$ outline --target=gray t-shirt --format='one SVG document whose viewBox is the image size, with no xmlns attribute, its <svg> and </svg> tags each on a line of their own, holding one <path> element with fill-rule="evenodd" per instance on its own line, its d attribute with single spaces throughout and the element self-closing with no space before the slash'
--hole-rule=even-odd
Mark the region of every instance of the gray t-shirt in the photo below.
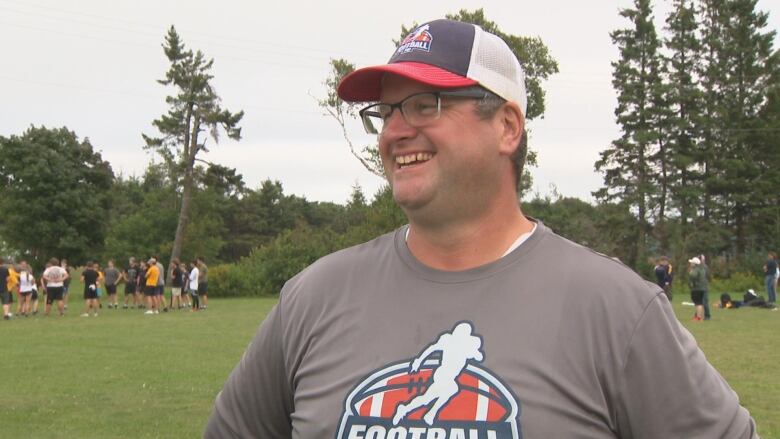
<svg viewBox="0 0 780 439">
<path fill-rule="evenodd" d="M 498 261 L 466 271 L 446 272 L 425 267 L 409 252 L 404 239 L 405 227 L 364 244 L 329 255 L 291 279 L 219 395 L 204 435 L 208 438 L 256 437 L 261 438 L 536 438 L 756 438 L 755 425 L 726 382 L 706 360 L 693 337 L 679 324 L 663 291 L 618 262 L 555 235 L 540 222 L 535 232 L 525 243 Z"/>
<path fill-rule="evenodd" d="M 120 272 L 115 268 L 107 268 L 104 273 L 105 281 L 106 286 L 110 285 L 115 285 L 117 282 L 120 276 Z"/>
</svg>

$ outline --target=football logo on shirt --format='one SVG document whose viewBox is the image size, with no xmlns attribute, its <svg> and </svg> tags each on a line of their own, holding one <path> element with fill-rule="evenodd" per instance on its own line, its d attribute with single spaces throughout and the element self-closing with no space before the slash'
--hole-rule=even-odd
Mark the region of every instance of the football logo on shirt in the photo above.
<svg viewBox="0 0 780 439">
<path fill-rule="evenodd" d="M 397 50 L 396 54 L 408 53 L 414 50 L 418 50 L 428 52 L 430 52 L 433 39 L 432 35 L 429 31 L 429 26 L 427 24 L 418 28 L 411 33 L 402 41 Z"/>
<path fill-rule="evenodd" d="M 492 372 L 478 365 L 484 360 L 481 337 L 473 333 L 471 322 L 460 322 L 450 331 L 442 333 L 434 342 L 427 346 L 414 358 L 389 365 L 372 373 L 361 381 L 348 395 L 336 439 L 496 439 L 502 438 L 522 439 L 522 434 L 518 424 L 520 409 L 517 400 L 509 389 Z"/>
</svg>

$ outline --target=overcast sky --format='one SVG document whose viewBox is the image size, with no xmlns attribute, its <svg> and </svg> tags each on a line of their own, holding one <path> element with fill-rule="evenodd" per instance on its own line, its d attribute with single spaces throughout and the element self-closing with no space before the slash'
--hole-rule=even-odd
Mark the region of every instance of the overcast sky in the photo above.
<svg viewBox="0 0 780 439">
<path fill-rule="evenodd" d="M 539 166 L 532 170 L 535 191 L 546 194 L 553 183 L 561 194 L 591 200 L 590 193 L 601 186 L 601 177 L 592 169 L 600 151 L 620 134 L 614 122 L 615 94 L 611 86 L 611 62 L 619 57 L 608 32 L 629 25 L 617 12 L 632 2 L 599 0 L 495 1 L 281 1 L 191 0 L 183 3 L 166 0 L 104 1 L 0 0 L 0 135 L 21 134 L 28 126 L 68 127 L 81 138 L 87 137 L 111 164 L 116 174 L 140 175 L 153 156 L 142 149 L 141 133 L 157 134 L 150 123 L 168 110 L 163 99 L 171 90 L 157 83 L 169 66 L 160 46 L 169 25 L 175 25 L 186 45 L 214 58 L 214 83 L 226 109 L 245 112 L 241 142 L 222 140 L 218 146 L 209 140 L 210 152 L 203 158 L 236 169 L 252 189 L 268 178 L 281 181 L 286 193 L 304 196 L 310 200 L 345 203 L 356 181 L 370 197 L 383 182 L 368 172 L 351 156 L 335 121 L 322 114 L 313 97 L 325 96 L 323 82 L 329 72 L 329 58 L 345 58 L 360 66 L 385 62 L 391 54 L 402 24 L 428 21 L 462 9 L 483 8 L 487 17 L 507 33 L 541 37 L 558 63 L 561 71 L 543 85 L 547 93 L 547 110 L 544 119 L 531 122 L 531 148 L 538 152 Z M 770 12 L 769 29 L 780 29 L 780 0 L 758 0 L 758 9 Z M 660 26 L 668 10 L 665 3 L 656 2 L 656 23 Z M 358 126 L 350 133 L 356 141 L 364 139 Z"/>
</svg>

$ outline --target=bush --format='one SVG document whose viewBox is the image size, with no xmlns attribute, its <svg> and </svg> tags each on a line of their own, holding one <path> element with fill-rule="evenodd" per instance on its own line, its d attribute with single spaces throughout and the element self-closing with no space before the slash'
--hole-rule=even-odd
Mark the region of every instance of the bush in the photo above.
<svg viewBox="0 0 780 439">
<path fill-rule="evenodd" d="M 714 279 L 710 284 L 709 292 L 719 294 L 728 293 L 734 297 L 740 297 L 749 289 L 754 289 L 758 295 L 763 289 L 763 280 L 758 278 L 754 273 L 737 272 L 736 273 L 732 273 L 730 277 L 721 279 Z"/>
<path fill-rule="evenodd" d="M 236 264 L 222 264 L 209 268 L 209 294 L 213 297 L 232 297 L 255 296 L 260 292 L 255 288 L 250 275 L 251 272 L 243 270 Z"/>
<path fill-rule="evenodd" d="M 212 297 L 270 296 L 278 294 L 285 282 L 319 258 L 336 250 L 338 241 L 335 234 L 330 229 L 314 230 L 306 224 L 301 224 L 295 229 L 283 232 L 272 241 L 252 251 L 249 256 L 242 258 L 237 264 L 222 264 L 209 270 L 209 290 Z"/>
</svg>

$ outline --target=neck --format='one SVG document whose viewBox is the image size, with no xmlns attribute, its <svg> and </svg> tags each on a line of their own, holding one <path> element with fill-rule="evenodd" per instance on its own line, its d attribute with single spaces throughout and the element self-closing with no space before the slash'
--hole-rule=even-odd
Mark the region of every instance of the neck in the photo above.
<svg viewBox="0 0 780 439">
<path fill-rule="evenodd" d="M 502 209 L 491 209 L 478 218 L 468 219 L 451 219 L 443 224 L 431 225 L 410 220 L 410 228 L 407 244 L 410 251 L 419 261 L 432 268 L 448 271 L 460 271 L 480 266 L 500 259 L 504 253 L 521 234 L 529 232 L 533 229 L 533 224 L 522 213 L 516 202 Z"/>
</svg>

